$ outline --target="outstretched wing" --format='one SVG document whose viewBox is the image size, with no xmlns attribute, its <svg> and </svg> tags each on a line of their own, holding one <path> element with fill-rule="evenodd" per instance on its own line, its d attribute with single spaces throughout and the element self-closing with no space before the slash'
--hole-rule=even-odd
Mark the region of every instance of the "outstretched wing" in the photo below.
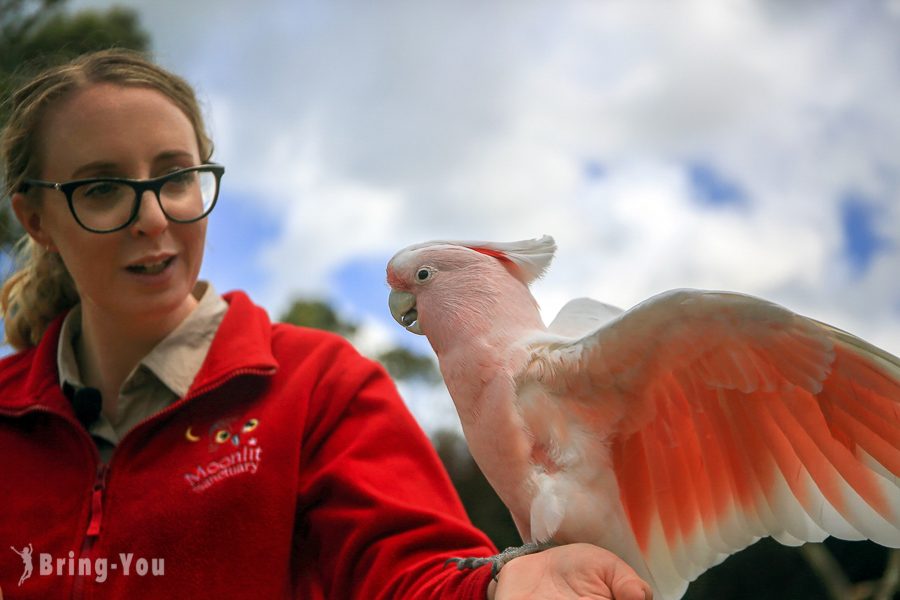
<svg viewBox="0 0 900 600">
<path fill-rule="evenodd" d="M 758 299 L 739 294 L 678 290 L 649 299 L 581 339 L 547 345 L 535 350 L 528 374 L 570 405 L 595 432 L 608 438 L 622 504 L 638 544 L 659 589 L 676 592 L 707 568 L 759 538 L 770 535 L 787 545 L 822 539 L 829 534 L 846 539 L 868 538 L 887 546 L 900 547 L 900 362 L 897 358 L 849 334 Z"/>
</svg>

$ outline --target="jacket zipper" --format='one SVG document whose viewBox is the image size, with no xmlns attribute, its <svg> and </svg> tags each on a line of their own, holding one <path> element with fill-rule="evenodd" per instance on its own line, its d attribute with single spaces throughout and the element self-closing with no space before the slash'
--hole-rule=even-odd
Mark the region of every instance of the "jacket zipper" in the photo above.
<svg viewBox="0 0 900 600">
<path fill-rule="evenodd" d="M 101 530 L 103 511 L 103 496 L 106 486 L 106 481 L 109 467 L 107 463 L 100 462 L 97 468 L 96 474 L 91 497 L 91 503 L 87 528 L 82 543 L 79 558 L 88 558 L 90 564 L 94 564 L 93 550 L 94 544 Z M 85 580 L 87 576 L 76 576 L 73 588 L 73 598 L 83 598 L 85 594 Z"/>
<path fill-rule="evenodd" d="M 102 518 L 103 498 L 106 482 L 106 475 L 108 471 L 108 464 L 102 462 L 98 467 L 95 481 L 92 493 L 92 499 L 89 523 L 86 533 L 87 539 L 96 538 L 100 532 Z"/>
</svg>

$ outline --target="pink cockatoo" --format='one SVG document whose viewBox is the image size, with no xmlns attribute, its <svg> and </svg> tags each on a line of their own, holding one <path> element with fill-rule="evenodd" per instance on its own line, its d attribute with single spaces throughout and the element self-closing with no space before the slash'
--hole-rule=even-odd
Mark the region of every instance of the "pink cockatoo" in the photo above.
<svg viewBox="0 0 900 600">
<path fill-rule="evenodd" d="M 432 242 L 406 247 L 387 266 L 391 313 L 406 329 L 426 336 L 434 349 L 473 457 L 510 512 L 525 542 L 591 542 L 621 556 L 654 588 L 657 599 L 680 599 L 690 581 L 731 554 L 768 535 L 791 546 L 832 536 L 852 540 L 867 538 L 886 546 L 900 548 L 900 359 L 856 337 L 763 300 L 736 293 L 684 290 L 662 293 L 625 312 L 585 298 L 570 301 L 547 328 L 528 286 L 547 269 L 556 248 L 552 237 L 512 243 Z"/>
</svg>

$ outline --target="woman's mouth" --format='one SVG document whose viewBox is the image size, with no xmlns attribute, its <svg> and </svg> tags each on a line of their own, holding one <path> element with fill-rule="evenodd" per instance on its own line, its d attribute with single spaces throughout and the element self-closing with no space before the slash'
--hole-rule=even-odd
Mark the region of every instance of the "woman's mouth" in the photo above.
<svg viewBox="0 0 900 600">
<path fill-rule="evenodd" d="M 160 261 L 129 265 L 125 268 L 132 273 L 147 275 L 154 275 L 163 272 L 174 260 L 176 256 L 171 256 Z"/>
</svg>

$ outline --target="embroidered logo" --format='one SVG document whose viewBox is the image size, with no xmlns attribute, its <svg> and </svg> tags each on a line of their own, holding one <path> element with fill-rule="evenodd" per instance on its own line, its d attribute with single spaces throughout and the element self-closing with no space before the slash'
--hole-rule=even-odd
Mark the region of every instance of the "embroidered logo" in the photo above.
<svg viewBox="0 0 900 600">
<path fill-rule="evenodd" d="M 191 472 L 184 473 L 183 477 L 193 492 L 199 493 L 226 479 L 243 474 L 255 474 L 260 466 L 262 448 L 258 444 L 257 437 L 250 435 L 259 426 L 259 419 L 250 418 L 238 426 L 234 426 L 234 419 L 221 420 L 214 423 L 209 429 L 207 437 L 209 453 L 217 455 L 204 464 L 197 464 Z M 195 434 L 189 426 L 185 432 L 186 441 L 196 443 L 205 438 Z"/>
</svg>

